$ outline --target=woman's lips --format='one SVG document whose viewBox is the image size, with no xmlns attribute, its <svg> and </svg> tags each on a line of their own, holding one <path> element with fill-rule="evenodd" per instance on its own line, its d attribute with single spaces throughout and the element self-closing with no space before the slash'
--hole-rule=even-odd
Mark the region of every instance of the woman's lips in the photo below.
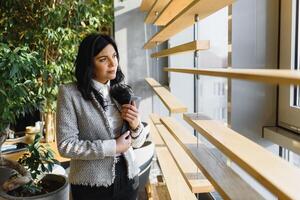
<svg viewBox="0 0 300 200">
<path fill-rule="evenodd" d="M 107 72 L 111 74 L 116 73 L 116 70 L 110 70 L 112 71 L 109 71 Z"/>
</svg>

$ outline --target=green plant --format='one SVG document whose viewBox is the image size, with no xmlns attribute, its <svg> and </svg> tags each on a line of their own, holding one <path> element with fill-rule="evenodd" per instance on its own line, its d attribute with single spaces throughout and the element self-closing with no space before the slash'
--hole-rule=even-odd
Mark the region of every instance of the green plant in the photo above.
<svg viewBox="0 0 300 200">
<path fill-rule="evenodd" d="M 30 172 L 33 179 L 37 179 L 38 176 L 43 174 L 46 173 L 52 172 L 53 166 L 55 164 L 59 164 L 59 162 L 55 159 L 54 158 L 54 153 L 49 146 L 41 145 L 40 142 L 41 138 L 41 134 L 36 134 L 35 138 L 32 144 L 27 145 L 28 153 L 24 153 L 22 157 L 20 158 L 18 162 L 23 165 L 27 167 L 27 168 Z"/>
<path fill-rule="evenodd" d="M 42 184 L 43 184 L 40 180 L 43 176 L 44 174 L 52 172 L 54 164 L 59 164 L 59 163 L 54 157 L 54 152 L 48 147 L 40 144 L 41 136 L 41 134 L 36 134 L 35 138 L 32 144 L 28 145 L 27 144 L 28 153 L 24 153 L 23 155 L 18 161 L 21 165 L 25 166 L 25 167 L 30 173 L 33 180 L 33 181 L 30 182 L 22 186 L 12 193 L 27 194 L 31 194 L 31 195 L 43 192 L 43 188 Z"/>
<path fill-rule="evenodd" d="M 45 112 L 51 112 L 55 110 L 56 100 L 59 85 L 65 83 L 74 81 L 74 69 L 73 65 L 79 44 L 83 37 L 90 32 L 98 32 L 105 28 L 111 31 L 113 20 L 113 13 L 112 0 L 91 0 L 87 1 L 75 0 L 47 0 L 43 1 L 39 0 L 11 0 L 9 1 L 0 1 L 0 43 L 9 47 L 12 51 L 19 48 L 22 49 L 26 47 L 27 54 L 34 54 L 35 62 L 39 65 L 33 65 L 29 68 L 32 72 L 33 76 L 25 79 L 32 82 L 38 83 L 37 87 L 32 89 L 33 95 L 25 100 L 28 104 L 19 107 L 20 109 L 13 118 L 17 117 L 19 113 L 27 112 L 32 109 L 26 108 L 35 105 Z M 3 52 L 0 56 L 1 61 L 4 57 L 9 56 L 10 52 Z M 20 84 L 19 80 L 15 80 L 10 84 L 15 85 Z M 6 93 L 6 88 L 0 85 L 0 89 Z M 7 102 L 0 105 L 7 108 Z M 6 68 L 8 74 L 13 69 Z M 0 77 L 3 81 L 4 75 L 0 74 Z M 17 99 L 12 103 L 19 103 Z M 11 113 L 19 109 L 13 109 Z M 45 101 L 40 102 L 41 98 Z M 20 90 L 15 88 L 12 89 Z"/>
<path fill-rule="evenodd" d="M 29 46 L 18 47 L 16 48 L 5 43 L 0 43 L 0 89 L 0 131 L 5 129 L 9 124 L 14 123 L 17 117 L 38 108 L 41 103 L 44 99 L 43 96 L 39 95 L 38 88 L 38 82 L 37 77 L 41 70 L 42 66 L 40 60 L 37 59 L 38 53 L 33 51 L 29 51 Z"/>
</svg>

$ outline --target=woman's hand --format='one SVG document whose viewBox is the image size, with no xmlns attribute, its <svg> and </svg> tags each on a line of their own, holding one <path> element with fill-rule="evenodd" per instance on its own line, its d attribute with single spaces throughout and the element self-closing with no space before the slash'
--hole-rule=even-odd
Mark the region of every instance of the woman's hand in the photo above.
<svg viewBox="0 0 300 200">
<path fill-rule="evenodd" d="M 122 119 L 126 120 L 129 124 L 130 128 L 134 130 L 135 129 L 137 128 L 140 122 L 139 123 L 138 111 L 136 107 L 136 103 L 134 101 L 133 104 L 123 104 L 122 106 L 121 115 Z"/>
<path fill-rule="evenodd" d="M 122 135 L 116 139 L 116 153 L 122 153 L 128 150 L 128 149 L 131 145 L 131 142 L 130 131 L 128 131 L 126 132 Z"/>
</svg>

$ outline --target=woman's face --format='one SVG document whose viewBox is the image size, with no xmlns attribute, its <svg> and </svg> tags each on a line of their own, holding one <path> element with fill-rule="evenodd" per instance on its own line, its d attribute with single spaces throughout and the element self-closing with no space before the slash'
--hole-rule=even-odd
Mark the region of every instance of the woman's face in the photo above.
<svg viewBox="0 0 300 200">
<path fill-rule="evenodd" d="M 105 84 L 108 80 L 112 80 L 115 79 L 117 70 L 118 64 L 117 54 L 114 48 L 111 44 L 109 44 L 100 52 L 94 58 L 94 79 L 100 82 Z"/>
</svg>

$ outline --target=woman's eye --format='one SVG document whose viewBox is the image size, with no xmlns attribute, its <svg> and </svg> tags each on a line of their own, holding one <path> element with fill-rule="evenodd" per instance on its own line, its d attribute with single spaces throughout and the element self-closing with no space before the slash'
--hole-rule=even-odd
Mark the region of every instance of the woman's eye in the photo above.
<svg viewBox="0 0 300 200">
<path fill-rule="evenodd" d="M 98 60 L 101 62 L 107 61 L 106 60 L 106 58 L 102 59 Z"/>
</svg>

